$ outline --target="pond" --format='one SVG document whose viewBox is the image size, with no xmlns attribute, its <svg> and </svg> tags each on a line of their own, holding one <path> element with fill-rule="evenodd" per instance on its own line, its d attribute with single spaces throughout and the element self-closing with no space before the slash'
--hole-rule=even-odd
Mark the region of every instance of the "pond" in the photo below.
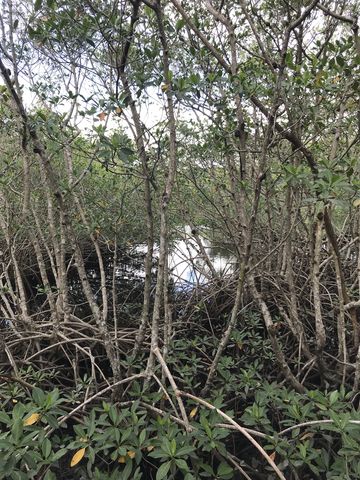
<svg viewBox="0 0 360 480">
<path fill-rule="evenodd" d="M 212 273 L 209 266 L 210 261 L 216 273 L 220 276 L 224 276 L 231 275 L 234 271 L 236 260 L 234 255 L 226 249 L 212 241 L 204 235 L 193 236 L 191 226 L 185 226 L 171 246 L 169 254 L 169 270 L 172 281 L 176 289 L 191 289 L 204 284 L 212 280 Z M 137 277 L 144 278 L 144 270 L 143 265 L 123 264 L 117 269 L 117 276 L 126 279 L 136 276 Z M 134 252 L 140 256 L 145 256 L 146 252 L 146 245 L 139 245 L 135 247 Z M 155 246 L 154 261 L 158 256 L 158 246 Z M 202 230 L 206 233 L 206 229 L 203 226 Z"/>
</svg>

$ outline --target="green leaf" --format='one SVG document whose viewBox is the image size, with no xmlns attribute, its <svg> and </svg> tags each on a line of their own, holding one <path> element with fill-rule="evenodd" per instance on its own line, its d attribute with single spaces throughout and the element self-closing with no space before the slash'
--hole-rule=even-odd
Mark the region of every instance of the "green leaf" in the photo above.
<svg viewBox="0 0 360 480">
<path fill-rule="evenodd" d="M 181 19 L 179 19 L 176 23 L 175 27 L 177 32 L 181 30 L 184 26 L 185 25 L 185 21 L 182 17 Z"/>
<path fill-rule="evenodd" d="M 45 403 L 46 399 L 45 393 L 40 389 L 40 388 L 36 387 L 32 390 L 32 397 L 34 401 L 38 406 L 42 406 Z M 41 118 L 46 119 L 46 117 L 42 112 L 38 112 L 38 114 Z"/>
<path fill-rule="evenodd" d="M 181 459 L 175 459 L 175 462 L 177 466 L 180 470 L 184 472 L 188 472 L 189 470 L 189 468 L 185 460 Z"/>
<path fill-rule="evenodd" d="M 4 439 L 0 439 L 0 450 L 6 451 L 8 454 L 9 449 L 12 447 L 12 443 Z M 3 456 L 3 453 L 2 454 Z"/>
<path fill-rule="evenodd" d="M 88 436 L 90 437 L 94 434 L 96 425 L 95 422 L 95 412 L 93 409 L 90 414 L 89 421 L 88 432 Z"/>
<path fill-rule="evenodd" d="M 95 48 L 96 46 L 94 42 L 91 38 L 86 38 L 85 41 L 90 45 Z"/>
<path fill-rule="evenodd" d="M 50 405 L 54 405 L 59 398 L 60 394 L 59 390 L 60 389 L 56 388 L 51 392 L 50 391 L 49 397 L 50 401 Z"/>
<path fill-rule="evenodd" d="M 128 461 L 124 469 L 121 474 L 121 477 L 118 477 L 124 480 L 126 480 L 131 477 L 130 476 L 132 472 L 132 462 L 130 461 Z"/>
<path fill-rule="evenodd" d="M 74 425 L 74 430 L 78 437 L 86 437 L 86 433 L 82 426 L 78 425 Z"/>
<path fill-rule="evenodd" d="M 203 414 L 201 414 L 200 418 L 200 422 L 209 438 L 212 438 L 212 434 L 211 429 L 209 425 L 209 423 L 205 415 Z"/>
<path fill-rule="evenodd" d="M 195 448 L 193 446 L 187 445 L 188 446 L 184 446 L 179 449 L 176 454 L 177 457 L 182 456 L 188 455 L 189 454 L 195 451 Z"/>
<path fill-rule="evenodd" d="M 174 456 L 175 456 L 176 452 L 177 444 L 176 445 L 176 440 L 174 439 L 172 439 L 170 446 L 171 455 Z"/>
<path fill-rule="evenodd" d="M 1 411 L 0 412 L 0 423 L 5 423 L 3 424 L 9 425 L 11 422 L 11 418 L 10 420 L 9 414 L 8 416 L 5 412 Z"/>
<path fill-rule="evenodd" d="M 144 442 L 146 438 L 146 431 L 145 429 L 141 431 L 139 438 L 139 445 L 141 446 Z"/>
<path fill-rule="evenodd" d="M 156 480 L 162 480 L 167 474 L 170 469 L 172 462 L 171 460 L 161 465 L 158 470 L 156 476 Z"/>
<path fill-rule="evenodd" d="M 337 64 L 341 67 L 344 67 L 345 63 L 345 61 L 343 57 L 339 56 L 337 56 L 336 59 Z"/>
<path fill-rule="evenodd" d="M 168 456 L 172 456 L 172 452 L 171 445 L 168 439 L 169 438 L 164 437 L 162 440 L 161 447 L 163 451 L 167 453 Z"/>
<path fill-rule="evenodd" d="M 17 403 L 14 408 L 12 413 L 13 417 L 13 420 L 20 420 L 20 418 L 22 422 L 24 414 L 27 413 L 25 408 L 23 404 L 19 403 Z"/>
<path fill-rule="evenodd" d="M 231 474 L 233 472 L 233 468 L 229 465 L 228 464 L 223 462 L 219 465 L 218 470 L 217 472 L 218 476 L 222 476 Z"/>
<path fill-rule="evenodd" d="M 51 452 L 51 447 L 52 447 L 51 443 L 49 439 L 45 438 L 43 442 L 42 441 L 41 449 L 43 456 L 46 459 L 50 456 Z"/>
<path fill-rule="evenodd" d="M 34 8 L 35 12 L 39 11 L 42 6 L 42 0 L 35 0 Z"/>
<path fill-rule="evenodd" d="M 126 147 L 122 147 L 119 151 L 119 158 L 124 161 L 128 161 L 133 154 L 134 153 L 131 149 Z"/>
<path fill-rule="evenodd" d="M 66 448 L 63 448 L 54 453 L 54 455 L 52 457 L 52 462 L 55 462 L 64 456 L 68 451 Z"/>
<path fill-rule="evenodd" d="M 330 405 L 333 405 L 338 400 L 339 396 L 339 392 L 335 390 L 336 391 L 331 392 L 329 399 L 330 403 Z"/>
<path fill-rule="evenodd" d="M 15 444 L 18 444 L 22 435 L 23 431 L 23 421 L 20 419 L 16 419 L 13 424 L 11 429 L 11 433 Z"/>
<path fill-rule="evenodd" d="M 196 480 L 196 479 L 191 473 L 187 473 L 184 478 L 184 480 Z"/>
<path fill-rule="evenodd" d="M 160 458 L 164 459 L 169 457 L 169 454 L 165 452 L 162 450 L 156 450 L 149 453 L 149 456 L 153 458 Z"/>
<path fill-rule="evenodd" d="M 28 480 L 28 475 L 26 473 L 18 471 L 13 471 L 11 474 L 11 480 Z"/>
<path fill-rule="evenodd" d="M 200 462 L 199 467 L 203 470 L 208 474 L 212 476 L 215 476 L 215 474 L 211 466 L 207 464 L 203 463 L 201 463 Z"/>
<path fill-rule="evenodd" d="M 58 427 L 58 423 L 57 419 L 54 415 L 48 414 L 47 414 L 43 416 L 43 420 L 44 418 L 50 426 L 55 429 Z"/>
<path fill-rule="evenodd" d="M 126 456 L 127 454 L 127 448 L 124 446 L 122 446 L 118 448 L 118 454 L 121 456 Z"/>
</svg>

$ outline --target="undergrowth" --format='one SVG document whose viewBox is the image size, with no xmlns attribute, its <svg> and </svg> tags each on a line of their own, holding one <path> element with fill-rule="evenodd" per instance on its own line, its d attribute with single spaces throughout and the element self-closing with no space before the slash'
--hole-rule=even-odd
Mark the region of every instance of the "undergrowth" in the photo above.
<svg viewBox="0 0 360 480">
<path fill-rule="evenodd" d="M 73 387 L 55 386 L 59 376 L 57 371 L 40 372 L 31 367 L 13 373 L 5 372 L 1 375 L 0 450 L 0 478 L 15 480 L 90 479 L 156 479 L 270 479 L 278 478 L 272 468 L 247 439 L 224 419 L 224 413 L 244 427 L 269 455 L 288 480 L 309 479 L 353 480 L 360 477 L 360 413 L 356 407 L 357 398 L 343 387 L 336 389 L 327 384 L 322 389 L 309 386 L 303 395 L 288 388 L 276 378 L 273 355 L 268 340 L 262 337 L 260 319 L 255 315 L 248 317 L 246 325 L 238 325 L 220 362 L 211 393 L 206 400 L 210 407 L 197 401 L 202 381 L 217 343 L 211 335 L 185 335 L 173 341 L 167 361 L 181 391 L 193 394 L 195 398 L 183 397 L 191 428 L 187 431 L 178 419 L 176 397 L 161 376 L 161 369 L 157 373 L 159 382 L 135 380 L 124 391 L 122 401 L 112 402 L 108 392 L 87 373 Z M 140 371 L 144 366 L 140 361 L 131 368 Z"/>
</svg>

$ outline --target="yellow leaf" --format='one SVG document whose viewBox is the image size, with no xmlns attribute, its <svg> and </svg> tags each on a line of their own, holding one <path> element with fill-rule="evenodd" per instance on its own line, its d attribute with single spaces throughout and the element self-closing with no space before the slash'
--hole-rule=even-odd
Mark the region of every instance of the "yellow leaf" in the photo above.
<svg viewBox="0 0 360 480">
<path fill-rule="evenodd" d="M 117 115 L 121 115 L 121 114 L 123 110 L 122 108 L 118 107 L 117 106 L 116 110 L 115 110 Z"/>
<path fill-rule="evenodd" d="M 104 121 L 107 115 L 105 112 L 102 112 L 98 114 L 98 117 L 100 121 Z"/>
<path fill-rule="evenodd" d="M 270 459 L 273 461 L 275 461 L 276 454 L 275 450 L 273 453 L 269 455 Z"/>
<path fill-rule="evenodd" d="M 124 456 L 120 456 L 118 460 L 118 463 L 122 464 L 126 463 L 126 457 Z"/>
<path fill-rule="evenodd" d="M 161 85 L 161 89 L 163 92 L 167 92 L 169 90 L 170 86 L 169 84 L 163 84 Z"/>
<path fill-rule="evenodd" d="M 24 420 L 23 425 L 26 426 L 30 426 L 34 424 L 40 419 L 41 415 L 38 413 L 33 413 L 31 416 Z"/>
<path fill-rule="evenodd" d="M 128 451 L 127 453 L 128 457 L 132 459 L 136 456 L 136 452 L 134 451 Z"/>
<path fill-rule="evenodd" d="M 353 201 L 353 206 L 355 207 L 359 207 L 360 205 L 360 198 L 356 199 Z"/>
<path fill-rule="evenodd" d="M 150 452 L 153 450 L 154 450 L 154 446 L 153 445 L 149 445 L 148 447 L 147 445 L 147 451 Z"/>
<path fill-rule="evenodd" d="M 15 399 L 12 399 L 12 402 L 15 404 L 19 402 Z"/>
<path fill-rule="evenodd" d="M 190 419 L 194 418 L 198 410 L 198 407 L 194 407 L 191 411 L 189 415 L 189 417 Z"/>
<path fill-rule="evenodd" d="M 300 435 L 300 440 L 304 440 L 308 438 L 313 438 L 314 434 L 313 432 L 308 432 L 304 433 L 301 437 Z"/>
<path fill-rule="evenodd" d="M 70 463 L 70 467 L 74 467 L 75 466 L 81 461 L 85 454 L 86 448 L 82 448 L 76 452 L 73 456 Z"/>
</svg>

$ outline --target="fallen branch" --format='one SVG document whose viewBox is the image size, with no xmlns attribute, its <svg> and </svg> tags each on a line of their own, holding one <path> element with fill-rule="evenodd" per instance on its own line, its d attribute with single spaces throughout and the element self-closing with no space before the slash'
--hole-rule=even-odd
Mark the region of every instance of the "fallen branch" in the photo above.
<svg viewBox="0 0 360 480">
<path fill-rule="evenodd" d="M 186 429 L 188 432 L 192 430 L 192 428 L 189 423 L 185 408 L 181 398 L 181 393 L 177 386 L 171 373 L 165 361 L 162 356 L 158 347 L 153 350 L 154 354 L 158 359 L 173 389 L 180 409 L 183 420 L 186 426 Z"/>
<path fill-rule="evenodd" d="M 305 422 L 289 427 L 286 429 L 279 432 L 278 435 L 283 435 L 297 428 L 301 428 L 303 427 L 316 425 L 327 424 L 333 424 L 334 422 L 333 420 L 329 419 L 325 419 L 323 420 L 317 420 Z M 360 425 L 360 420 L 348 420 L 348 423 L 353 424 Z"/>
<path fill-rule="evenodd" d="M 211 410 L 213 410 L 221 416 L 232 425 L 249 440 L 252 444 L 261 454 L 269 464 L 280 479 L 287 480 L 283 474 L 275 463 L 270 457 L 260 444 L 252 437 L 248 431 L 229 416 L 219 409 L 213 405 L 206 401 L 191 394 L 181 391 L 179 395 L 189 398 L 194 401 L 202 405 Z"/>
</svg>

